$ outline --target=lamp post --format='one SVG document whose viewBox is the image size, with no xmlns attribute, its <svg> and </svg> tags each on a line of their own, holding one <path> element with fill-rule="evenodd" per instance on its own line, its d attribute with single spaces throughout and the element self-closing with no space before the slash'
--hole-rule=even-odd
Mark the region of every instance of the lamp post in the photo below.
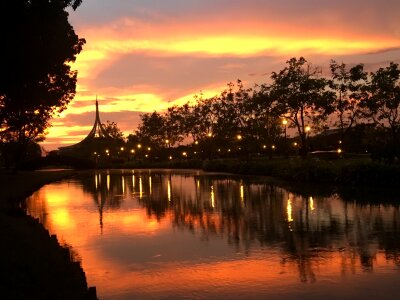
<svg viewBox="0 0 400 300">
<path fill-rule="evenodd" d="M 288 156 L 287 145 L 287 123 L 288 123 L 287 119 L 283 119 L 282 122 L 282 123 L 284 126 L 284 148 L 286 150 L 284 150 L 286 158 Z"/>
<path fill-rule="evenodd" d="M 311 129 L 311 128 L 308 124 L 305 128 L 306 138 L 306 142 L 305 149 L 303 149 L 307 152 L 303 154 L 306 154 L 307 153 L 309 149 L 308 150 L 309 146 L 309 136 Z"/>
</svg>

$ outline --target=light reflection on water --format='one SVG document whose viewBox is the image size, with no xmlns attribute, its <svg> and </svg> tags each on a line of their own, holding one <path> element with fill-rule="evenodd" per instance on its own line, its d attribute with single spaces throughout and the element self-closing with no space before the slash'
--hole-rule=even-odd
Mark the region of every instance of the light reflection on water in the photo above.
<svg viewBox="0 0 400 300">
<path fill-rule="evenodd" d="M 399 206 L 378 203 L 374 205 L 343 201 L 338 195 L 323 197 L 316 195 L 299 195 L 257 178 L 187 172 L 164 172 L 153 170 L 128 170 L 97 173 L 90 177 L 63 181 L 45 186 L 29 198 L 26 203 L 28 213 L 38 217 L 51 232 L 57 234 L 59 240 L 71 246 L 81 259 L 89 284 L 97 287 L 101 299 L 160 298 L 253 298 L 284 299 L 297 297 L 337 299 L 372 298 L 393 298 L 391 292 L 399 292 L 400 258 L 400 223 Z"/>
</svg>

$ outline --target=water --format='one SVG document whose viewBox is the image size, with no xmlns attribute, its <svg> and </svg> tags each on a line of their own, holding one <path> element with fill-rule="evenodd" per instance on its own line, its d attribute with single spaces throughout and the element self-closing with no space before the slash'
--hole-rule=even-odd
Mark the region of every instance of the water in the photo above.
<svg viewBox="0 0 400 300">
<path fill-rule="evenodd" d="M 100 299 L 360 299 L 394 299 L 400 290 L 400 223 L 399 204 L 381 203 L 377 196 L 374 204 L 345 200 L 337 194 L 322 197 L 305 191 L 296 194 L 275 185 L 260 177 L 242 177 L 191 171 L 120 170 L 100 172 L 80 179 L 71 179 L 45 186 L 26 200 L 27 213 L 39 218 L 50 232 L 56 234 L 61 242 L 71 247 L 84 268 L 90 286 L 96 285 Z M 398 200 L 399 195 L 392 195 L 390 200 Z"/>
</svg>

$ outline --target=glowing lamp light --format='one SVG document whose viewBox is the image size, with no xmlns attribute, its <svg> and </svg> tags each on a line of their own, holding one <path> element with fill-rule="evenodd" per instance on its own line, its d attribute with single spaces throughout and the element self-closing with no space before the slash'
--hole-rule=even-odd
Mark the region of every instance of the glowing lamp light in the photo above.
<svg viewBox="0 0 400 300">
<path fill-rule="evenodd" d="M 283 119 L 282 122 L 283 125 L 287 125 L 288 121 L 285 119 Z"/>
<path fill-rule="evenodd" d="M 271 148 L 274 149 L 277 147 L 274 145 L 272 145 Z"/>
<path fill-rule="evenodd" d="M 107 148 L 105 151 L 108 155 L 109 151 Z"/>
<path fill-rule="evenodd" d="M 242 139 L 242 135 L 238 134 L 237 137 L 238 140 L 241 140 Z"/>
<path fill-rule="evenodd" d="M 340 149 L 337 149 L 337 153 L 340 154 L 342 153 L 342 149 L 338 148 Z"/>
<path fill-rule="evenodd" d="M 295 142 L 294 141 L 293 146 L 297 147 L 295 146 L 298 146 L 298 144 L 299 143 Z"/>
<path fill-rule="evenodd" d="M 145 157 L 148 158 L 148 154 L 146 154 Z"/>
<path fill-rule="evenodd" d="M 141 144 L 138 144 L 137 147 L 138 148 L 140 149 L 142 146 Z"/>
<path fill-rule="evenodd" d="M 308 132 L 311 130 L 311 127 L 307 125 L 305 128 L 305 131 Z"/>
<path fill-rule="evenodd" d="M 263 149 L 266 149 L 268 147 L 265 145 L 263 145 Z"/>
<path fill-rule="evenodd" d="M 132 153 L 135 153 L 135 150 L 133 149 L 132 148 L 130 152 Z"/>
<path fill-rule="evenodd" d="M 151 149 L 151 147 L 148 147 L 147 150 L 150 151 Z"/>
<path fill-rule="evenodd" d="M 187 156 L 187 152 L 182 152 L 183 157 L 184 156 Z"/>
<path fill-rule="evenodd" d="M 167 138 L 165 141 L 166 144 L 169 144 L 169 140 Z"/>
<path fill-rule="evenodd" d="M 174 158 L 171 156 L 169 156 L 169 160 L 172 160 Z"/>
<path fill-rule="evenodd" d="M 94 155 L 98 154 L 96 153 L 98 152 L 94 152 Z"/>
<path fill-rule="evenodd" d="M 126 149 L 123 147 L 121 147 L 120 150 L 123 151 Z"/>
<path fill-rule="evenodd" d="M 195 145 L 199 145 L 197 144 L 200 142 L 196 141 L 194 143 Z"/>
<path fill-rule="evenodd" d="M 208 137 L 212 137 L 212 133 L 211 132 L 207 134 Z"/>
</svg>

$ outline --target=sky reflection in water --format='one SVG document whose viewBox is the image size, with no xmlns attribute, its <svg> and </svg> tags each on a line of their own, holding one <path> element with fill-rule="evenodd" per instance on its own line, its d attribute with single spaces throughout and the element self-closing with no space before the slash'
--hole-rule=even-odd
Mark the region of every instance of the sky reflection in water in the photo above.
<svg viewBox="0 0 400 300">
<path fill-rule="evenodd" d="M 50 232 L 57 234 L 60 241 L 71 246 L 81 261 L 90 285 L 95 285 L 101 299 L 160 298 L 253 298 L 283 299 L 294 297 L 323 297 L 328 299 L 381 298 L 392 299 L 392 293 L 399 292 L 400 258 L 400 223 L 399 206 L 379 203 L 371 204 L 344 201 L 336 194 L 325 198 L 315 195 L 297 195 L 259 178 L 206 174 L 198 172 L 173 172 L 140 170 L 98 172 L 86 178 L 69 180 L 45 186 L 27 200 L 27 212 L 41 219 Z"/>
</svg>

